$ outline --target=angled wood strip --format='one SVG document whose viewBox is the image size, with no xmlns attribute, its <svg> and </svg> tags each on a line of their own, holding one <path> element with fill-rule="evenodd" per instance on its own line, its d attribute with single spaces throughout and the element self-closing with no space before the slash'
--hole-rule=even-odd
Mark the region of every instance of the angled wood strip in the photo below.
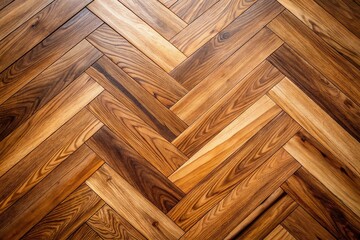
<svg viewBox="0 0 360 240">
<path fill-rule="evenodd" d="M 257 101 L 268 91 L 284 77 L 280 72 L 269 63 L 265 61 L 258 66 L 236 84 L 232 90 L 231 90 L 208 110 L 206 113 L 201 116 L 195 121 L 182 133 L 172 142 L 178 148 L 189 157 L 193 155 L 209 142 L 213 137 L 221 131 L 236 118 L 248 108 Z"/>
<path fill-rule="evenodd" d="M 314 32 L 335 49 L 343 56 L 358 67 L 360 66 L 360 40 L 345 27 L 340 23 L 329 13 L 320 6 L 313 0 L 278 0 L 284 6 L 311 29 Z"/>
<path fill-rule="evenodd" d="M 187 90 L 162 69 L 155 64 L 146 56 L 132 45 L 125 39 L 107 25 L 104 24 L 92 33 L 87 38 L 91 43 L 102 52 L 145 89 L 155 97 L 160 102 L 167 107 L 171 107 L 173 105 L 182 97 L 187 93 Z"/>
<path fill-rule="evenodd" d="M 264 240 L 295 240 L 295 238 L 284 228 L 280 225 L 278 225 L 273 231 L 264 238 Z"/>
<path fill-rule="evenodd" d="M 296 202 L 297 202 L 330 232 L 339 239 L 358 239 L 360 235 L 360 218 L 350 210 L 324 186 L 319 182 L 309 173 L 305 169 L 301 168 L 281 186 Z"/>
<path fill-rule="evenodd" d="M 84 224 L 79 228 L 67 239 L 72 240 L 103 240 L 99 235 L 86 224 Z"/>
<path fill-rule="evenodd" d="M 101 23 L 103 22 L 85 8 L 76 15 L 47 38 L 31 50 L 11 66 L 0 74 L 0 104 L 6 100 L 17 91 L 29 82 L 46 68 L 54 62 L 65 53 L 73 47 L 91 32 L 97 28 Z"/>
<path fill-rule="evenodd" d="M 98 235 L 103 239 L 124 239 L 141 240 L 145 240 L 146 238 L 121 216 L 112 209 L 107 205 L 105 205 L 87 221 L 90 227 L 95 230 Z"/>
<path fill-rule="evenodd" d="M 202 218 L 204 214 L 212 208 L 223 198 L 240 182 L 250 175 L 256 169 L 280 149 L 280 147 L 288 141 L 299 129 L 299 125 L 292 120 L 288 115 L 283 113 L 279 115 L 263 128 L 249 141 L 241 147 L 225 161 L 221 164 L 206 177 L 181 200 L 167 215 L 172 219 L 181 227 L 186 231 L 190 229 L 196 222 Z"/>
<path fill-rule="evenodd" d="M 269 30 L 265 27 L 229 58 L 219 67 L 194 88 L 171 108 L 181 119 L 189 125 L 194 122 L 197 118 L 203 114 L 224 95 L 229 91 L 247 75 L 248 73 L 262 62 L 274 51 L 282 44 L 282 41 Z M 248 52 L 252 52 L 253 53 L 249 56 Z"/>
<path fill-rule="evenodd" d="M 96 153 L 111 167 L 122 177 L 136 189 L 145 197 L 157 207 L 165 213 L 175 206 L 184 195 L 184 193 L 177 188 L 174 184 L 158 171 L 146 160 L 135 151 L 125 142 L 121 139 L 115 136 L 108 128 L 104 127 L 91 138 L 86 144 Z"/>
<path fill-rule="evenodd" d="M 0 10 L 4 8 L 14 1 L 15 0 L 4 0 L 0 2 Z"/>
<path fill-rule="evenodd" d="M 184 232 L 163 213 L 149 202 L 136 190 L 113 170 L 106 164 L 92 176 L 86 182 L 103 200 L 123 217 L 133 226 L 148 239 L 178 239 Z"/>
<path fill-rule="evenodd" d="M 187 128 L 186 124 L 172 112 L 155 99 L 114 63 L 106 57 L 102 57 L 89 69 L 86 72 L 108 91 L 132 111 L 169 141 L 171 141 L 183 131 Z"/>
<path fill-rule="evenodd" d="M 64 23 L 90 2 L 90 0 L 71 1 L 67 0 L 56 0 L 50 4 L 2 40 L 0 42 L 0 56 L 2 60 L 0 63 L 0 72 L 4 70 L 24 54 L 40 42 L 52 32 Z"/>
<path fill-rule="evenodd" d="M 223 199 L 200 219 L 190 230 L 185 233 L 181 239 L 210 239 L 222 239 L 228 235 L 230 231 L 259 205 L 289 177 L 299 168 L 299 164 L 288 154 L 284 151 L 280 150 L 273 156 L 250 175 L 242 181 Z M 281 172 L 281 177 L 277 174 Z"/>
<path fill-rule="evenodd" d="M 25 235 L 22 239 L 65 239 L 69 237 L 73 231 L 77 229 L 80 226 L 98 210 L 104 205 L 104 203 L 99 196 L 98 196 L 85 184 L 83 184 L 72 193 L 62 202 L 57 206 L 29 231 Z"/>
<path fill-rule="evenodd" d="M 0 178 L 0 213 L 6 209 L 38 183 L 44 178 L 61 163 L 74 152 L 91 136 L 100 128 L 103 124 L 92 115 L 88 110 L 84 109 L 77 114 L 63 126 L 31 152 L 16 165 Z"/>
<path fill-rule="evenodd" d="M 232 122 L 217 135 L 207 144 L 202 148 L 168 178 L 185 192 L 188 192 L 208 174 L 213 170 L 244 144 L 277 115 L 282 111 L 273 101 L 271 101 L 268 97 L 264 96 L 255 103 L 242 114 Z"/>
<path fill-rule="evenodd" d="M 133 148 L 163 174 L 168 177 L 173 172 L 187 160 L 187 157 L 184 155 L 175 147 L 150 127 L 143 121 L 133 113 L 125 106 L 108 93 L 104 92 L 89 105 L 89 109 L 106 125 Z"/>
<path fill-rule="evenodd" d="M 35 148 L 48 137 L 84 107 L 104 89 L 88 76 L 86 74 L 82 75 L 48 103 L 35 114 L 9 135 L 4 140 L 0 142 L 0 176 L 1 176 Z M 34 133 L 36 133 L 36 137 L 34 137 Z"/>
<path fill-rule="evenodd" d="M 286 10 L 269 24 L 268 27 L 284 40 L 287 44 L 309 63 L 313 66 L 333 83 L 357 104 L 360 105 L 360 72 L 356 67 L 351 64 L 337 52 L 329 46 L 318 36 L 308 28 L 304 24 L 288 11 Z"/>
<path fill-rule="evenodd" d="M 14 30 L 21 25 L 38 12 L 49 4 L 55 0 L 44 0 L 30 1 L 26 1 L 16 0 L 5 9 L 0 12 L 0 40 L 1 40 Z M 16 21 L 13 20 L 16 19 Z"/>
<path fill-rule="evenodd" d="M 204 44 L 208 41 L 229 24 L 237 17 L 242 13 L 248 9 L 256 0 L 220 0 L 217 4 L 213 5 L 209 10 L 197 19 L 190 24 L 182 31 L 173 38 L 171 39 L 171 43 L 175 45 L 179 49 L 188 56 L 192 54 Z"/>
<path fill-rule="evenodd" d="M 116 0 L 96 0 L 89 4 L 88 8 L 103 19 L 108 24 L 135 46 L 138 48 L 154 61 L 167 72 L 171 71 L 175 67 L 187 57 L 183 54 L 158 33 L 139 18 L 122 4 Z M 117 13 L 121 12 L 121 14 Z"/>
<path fill-rule="evenodd" d="M 37 185 L 22 198 L 18 201 L 10 208 L 0 215 L 0 220 L 2 223 L 0 227 L 0 238 L 5 239 L 18 239 L 34 226 L 38 222 L 50 211 L 73 191 L 78 187 L 100 167 L 104 163 L 85 145 L 84 145 L 79 149 Z"/>
<path fill-rule="evenodd" d="M 158 32 L 164 37 L 168 40 L 170 39 L 179 32 L 187 26 L 186 22 L 185 22 L 174 13 L 166 7 L 156 0 L 149 0 L 145 1 L 139 0 L 119 0 L 122 4 L 131 10 L 139 17 Z"/>
<path fill-rule="evenodd" d="M 317 105 L 289 80 L 285 78 L 268 93 L 270 97 L 305 129 L 318 141 L 348 167 L 352 171 L 360 177 L 360 158 L 358 151 L 360 148 L 360 143 L 356 141 L 353 137 L 340 126 Z M 335 132 L 337 134 L 331 134 Z"/>
<path fill-rule="evenodd" d="M 237 18 L 223 30 L 200 48 L 197 52 L 193 54 L 187 59 L 173 70 L 171 74 L 176 80 L 183 84 L 184 87 L 190 90 L 193 88 L 211 73 L 216 70 L 219 66 L 244 44 L 250 39 L 284 9 L 276 0 L 259 0 L 246 11 Z"/>
<path fill-rule="evenodd" d="M 169 8 L 170 7 L 178 0 L 157 0 L 159 1 L 164 5 Z"/>
<path fill-rule="evenodd" d="M 66 87 L 94 62 L 101 56 L 101 53 L 85 40 L 83 40 L 48 68 L 29 83 L 22 88 L 0 106 L 0 141 L 2 140 L 41 108 Z"/>
<path fill-rule="evenodd" d="M 284 44 L 267 59 L 293 82 L 303 91 L 316 103 L 324 109 L 328 115 L 329 115 L 334 119 L 355 138 L 360 142 L 360 107 L 343 93 L 326 78 L 302 58 L 286 44 Z"/>
<path fill-rule="evenodd" d="M 220 0 L 201 0 L 197 1 L 185 0 L 179 0 L 169 8 L 173 11 L 173 12 L 185 21 L 185 22 L 190 23 L 195 20 L 195 19 L 201 15 L 216 3 Z"/>
</svg>

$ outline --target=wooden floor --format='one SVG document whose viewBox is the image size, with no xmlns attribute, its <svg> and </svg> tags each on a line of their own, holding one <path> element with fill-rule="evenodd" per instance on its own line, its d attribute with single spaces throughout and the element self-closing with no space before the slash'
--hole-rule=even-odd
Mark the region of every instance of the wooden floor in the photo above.
<svg viewBox="0 0 360 240">
<path fill-rule="evenodd" d="M 360 239 L 360 0 L 77 0 L 0 0 L 0 239 L 212 239 Z"/>
</svg>

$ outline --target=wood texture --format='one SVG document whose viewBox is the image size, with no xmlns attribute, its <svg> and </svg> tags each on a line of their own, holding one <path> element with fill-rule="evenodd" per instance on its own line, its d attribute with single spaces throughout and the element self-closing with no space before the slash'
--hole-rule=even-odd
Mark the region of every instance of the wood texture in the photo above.
<svg viewBox="0 0 360 240">
<path fill-rule="evenodd" d="M 86 224 L 84 224 L 73 233 L 68 239 L 75 240 L 101 240 L 102 238 L 93 230 Z"/>
<path fill-rule="evenodd" d="M 205 0 L 199 1 L 179 0 L 170 7 L 172 11 L 186 22 L 189 23 L 193 21 L 198 17 L 202 15 L 202 14 L 220 0 Z"/>
<path fill-rule="evenodd" d="M 273 231 L 264 238 L 266 240 L 295 240 L 295 238 L 284 228 L 280 225 L 278 225 Z"/>
</svg>

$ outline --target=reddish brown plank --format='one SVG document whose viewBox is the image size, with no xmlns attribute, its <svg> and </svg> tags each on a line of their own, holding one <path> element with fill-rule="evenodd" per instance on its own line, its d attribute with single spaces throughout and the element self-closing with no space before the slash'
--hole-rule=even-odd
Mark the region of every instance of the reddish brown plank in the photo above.
<svg viewBox="0 0 360 240">
<path fill-rule="evenodd" d="M 86 224 L 84 224 L 74 232 L 68 239 L 73 240 L 102 240 L 102 238 L 93 230 Z"/>
</svg>

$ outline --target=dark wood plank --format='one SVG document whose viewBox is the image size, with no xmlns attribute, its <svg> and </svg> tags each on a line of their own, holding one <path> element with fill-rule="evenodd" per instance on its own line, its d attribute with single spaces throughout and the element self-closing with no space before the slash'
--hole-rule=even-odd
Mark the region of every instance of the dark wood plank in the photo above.
<svg viewBox="0 0 360 240">
<path fill-rule="evenodd" d="M 85 8 L 58 29 L 47 38 L 39 44 L 0 74 L 0 104 L 3 102 L 29 82 L 46 68 L 53 63 L 65 53 L 73 47 L 91 32 L 97 28 L 101 23 L 103 22 L 99 19 Z"/>
<path fill-rule="evenodd" d="M 164 106 L 154 98 L 144 89 L 108 58 L 104 56 L 97 61 L 91 68 L 86 71 L 94 79 L 128 108 L 169 141 L 171 141 L 183 131 L 187 128 L 187 125 L 171 111 Z"/>
<path fill-rule="evenodd" d="M 62 202 L 57 206 L 29 231 L 25 235 L 22 239 L 58 239 L 62 238 L 63 239 L 67 238 L 79 227 L 83 224 L 104 205 L 104 203 L 99 196 L 94 193 L 86 184 L 83 184 L 72 193 Z"/>
<path fill-rule="evenodd" d="M 200 0 L 196 1 L 182 0 L 178 0 L 177 2 L 170 7 L 170 9 L 186 22 L 190 23 L 195 20 L 195 19 L 201 15 L 216 3 L 220 0 Z"/>
<path fill-rule="evenodd" d="M 125 72 L 152 95 L 160 102 L 167 107 L 171 107 L 173 105 L 182 97 L 187 93 L 187 90 L 167 73 L 153 62 L 145 55 L 132 45 L 125 39 L 107 25 L 104 24 L 86 38 L 87 40 L 102 52 L 115 63 Z"/>
<path fill-rule="evenodd" d="M 103 207 L 91 217 L 88 221 L 89 226 L 96 231 L 98 235 L 102 237 L 102 239 L 120 239 L 143 240 L 147 239 L 138 231 L 125 219 L 117 213 L 107 205 L 106 205 Z"/>
<path fill-rule="evenodd" d="M 52 99 L 55 96 L 59 93 L 100 57 L 101 53 L 85 40 L 83 40 L 77 45 L 29 83 L 7 100 L 0 106 L 0 141 L 2 140 Z"/>
<path fill-rule="evenodd" d="M 284 9 L 276 0 L 259 0 L 246 11 L 237 18 L 228 26 L 220 32 L 187 59 L 173 70 L 171 74 L 175 79 L 182 83 L 184 87 L 190 90 L 196 86 L 200 82 L 208 75 L 218 67 L 230 56 L 268 23 Z"/>
<path fill-rule="evenodd" d="M 72 240 L 102 240 L 102 238 L 93 230 L 86 224 L 83 224 L 83 225 L 67 239 Z"/>
<path fill-rule="evenodd" d="M 308 212 L 323 226 L 338 239 L 359 239 L 360 235 L 360 218 L 352 212 L 338 199 L 332 194 L 319 182 L 305 170 L 302 168 L 298 171 L 282 185 L 283 189 Z"/>
<path fill-rule="evenodd" d="M 104 163 L 85 145 L 84 145 L 79 149 L 60 165 L 23 197 L 19 200 L 10 208 L 0 215 L 0 222 L 2 222 L 0 229 L 0 239 L 17 239 L 23 235 L 29 230 L 72 192 L 78 187 L 100 167 Z"/>
<path fill-rule="evenodd" d="M 180 190 L 170 181 L 158 171 L 146 160 L 135 151 L 124 141 L 113 134 L 108 128 L 104 127 L 89 140 L 87 141 L 87 145 L 105 161 L 110 166 L 145 197 L 163 212 L 166 213 L 177 204 L 184 195 L 184 193 Z"/>
<path fill-rule="evenodd" d="M 287 142 L 301 127 L 286 114 L 281 113 L 261 130 L 245 144 L 214 170 L 206 177 L 175 206 L 167 215 L 172 219 L 181 227 L 185 230 L 189 230 L 194 224 L 204 216 L 204 214 L 212 208 L 233 189 L 236 185 L 247 177 L 257 168 L 279 150 L 281 146 Z"/>
</svg>

